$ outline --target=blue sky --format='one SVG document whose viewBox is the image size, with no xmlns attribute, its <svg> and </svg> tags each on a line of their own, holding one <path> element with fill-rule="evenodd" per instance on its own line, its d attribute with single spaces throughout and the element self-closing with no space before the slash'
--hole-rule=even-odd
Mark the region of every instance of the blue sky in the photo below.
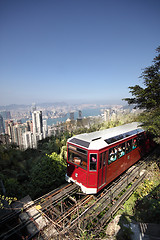
<svg viewBox="0 0 160 240">
<path fill-rule="evenodd" d="M 137 84 L 142 84 L 142 80 L 138 78 L 142 74 L 142 69 L 151 65 L 156 53 L 155 50 L 160 44 L 160 0 L 154 0 L 82 0 L 0 0 L 0 105 L 6 105 L 14 103 L 20 104 L 24 104 L 61 101 L 86 102 L 120 103 L 122 98 L 130 96 L 128 87 Z"/>
</svg>

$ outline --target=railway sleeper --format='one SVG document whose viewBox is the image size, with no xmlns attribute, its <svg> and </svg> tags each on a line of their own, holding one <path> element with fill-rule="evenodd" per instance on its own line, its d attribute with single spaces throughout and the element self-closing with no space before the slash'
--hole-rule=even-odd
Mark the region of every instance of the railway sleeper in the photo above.
<svg viewBox="0 0 160 240">
<path fill-rule="evenodd" d="M 114 185 L 112 190 L 112 188 L 107 192 L 103 195 L 102 195 L 101 199 L 100 199 L 92 205 L 90 209 L 88 209 L 88 211 L 84 216 L 80 216 L 82 217 L 78 220 L 81 222 L 81 226 L 83 229 L 86 228 L 87 224 L 87 219 L 89 218 L 90 222 L 91 221 L 103 211 L 105 210 L 107 206 L 112 203 L 113 205 L 113 200 L 116 201 L 115 199 L 128 185 L 128 184 L 139 176 L 139 172 L 137 175 L 137 169 L 134 169 L 134 173 L 130 173 L 133 175 L 129 178 L 129 182 L 128 180 L 128 176 L 124 178 L 123 179 L 123 183 L 119 184 L 122 186 L 120 187 L 115 184 Z M 120 198 L 119 196 L 118 198 Z"/>
<path fill-rule="evenodd" d="M 146 176 L 145 174 L 142 174 L 133 184 L 129 189 L 128 188 L 126 192 L 124 192 L 124 193 L 114 204 L 99 220 L 98 218 L 96 222 L 95 220 L 94 228 L 93 226 L 91 230 L 89 230 L 95 233 L 99 232 L 98 231 L 98 229 L 102 229 L 102 227 L 104 227 L 112 217 L 119 209 L 124 202 L 130 197 L 133 191 L 133 189 L 134 191 Z"/>
</svg>

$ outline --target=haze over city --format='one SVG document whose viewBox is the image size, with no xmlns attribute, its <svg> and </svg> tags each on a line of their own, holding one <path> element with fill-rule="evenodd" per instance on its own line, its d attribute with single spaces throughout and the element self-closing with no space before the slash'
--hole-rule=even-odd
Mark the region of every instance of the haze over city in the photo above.
<svg viewBox="0 0 160 240">
<path fill-rule="evenodd" d="M 1 34 L 0 43 L 0 105 L 17 104 L 28 104 L 35 103 L 64 101 L 69 102 L 103 102 L 110 104 L 120 104 L 122 99 L 130 96 L 128 87 L 143 83 L 139 78 L 144 68 L 150 66 L 155 55 L 155 50 L 159 45 L 160 34 L 159 27 L 160 17 L 159 13 L 160 7 L 160 1 L 156 0 L 128 1 L 124 0 L 120 1 L 116 0 L 111 1 L 105 0 L 96 1 L 92 0 L 87 1 L 59 0 L 38 1 L 2 0 L 0 3 L 0 30 Z"/>
</svg>

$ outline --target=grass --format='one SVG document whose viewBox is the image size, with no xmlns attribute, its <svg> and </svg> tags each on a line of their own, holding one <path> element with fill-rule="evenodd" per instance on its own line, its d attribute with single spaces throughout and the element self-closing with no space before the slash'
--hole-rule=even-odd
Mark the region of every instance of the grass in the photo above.
<svg viewBox="0 0 160 240">
<path fill-rule="evenodd" d="M 149 173 L 147 177 L 144 181 L 145 182 L 141 183 L 137 189 L 125 203 L 123 206 L 123 208 L 118 211 L 116 215 L 120 215 L 125 214 L 129 218 L 132 220 L 145 222 L 146 218 L 148 222 L 156 222 L 160 223 L 160 217 L 158 217 L 157 219 L 158 214 L 160 216 L 160 173 L 159 164 L 160 157 L 159 159 L 152 163 L 148 170 Z"/>
</svg>

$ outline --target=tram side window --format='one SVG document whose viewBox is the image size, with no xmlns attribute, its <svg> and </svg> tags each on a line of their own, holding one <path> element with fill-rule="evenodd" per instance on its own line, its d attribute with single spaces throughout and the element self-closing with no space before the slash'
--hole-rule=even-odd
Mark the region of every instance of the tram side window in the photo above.
<svg viewBox="0 0 160 240">
<path fill-rule="evenodd" d="M 90 154 L 90 170 L 95 171 L 97 168 L 97 154 Z"/>
<path fill-rule="evenodd" d="M 109 164 L 113 162 L 117 159 L 117 148 L 114 147 L 114 148 L 109 149 L 109 151 L 108 164 Z"/>
<path fill-rule="evenodd" d="M 145 138 L 145 137 L 143 133 L 141 134 L 137 137 L 137 146 L 140 146 L 144 144 Z"/>
<path fill-rule="evenodd" d="M 106 152 L 104 152 L 100 154 L 100 169 L 103 168 L 101 167 L 106 165 Z"/>
<path fill-rule="evenodd" d="M 137 138 L 134 138 L 133 141 L 132 145 L 132 149 L 138 148 L 137 147 Z"/>
<path fill-rule="evenodd" d="M 106 164 L 106 152 L 104 152 L 103 155 L 103 166 L 107 165 Z"/>
<path fill-rule="evenodd" d="M 117 155 L 118 159 L 124 156 L 125 154 L 125 143 L 123 143 L 119 145 L 117 151 L 118 149 L 118 154 Z"/>
<path fill-rule="evenodd" d="M 102 153 L 100 155 L 100 170 L 102 168 L 102 164 L 103 160 Z"/>
<path fill-rule="evenodd" d="M 126 153 L 129 153 L 132 149 L 132 140 L 130 140 L 126 142 Z"/>
</svg>

